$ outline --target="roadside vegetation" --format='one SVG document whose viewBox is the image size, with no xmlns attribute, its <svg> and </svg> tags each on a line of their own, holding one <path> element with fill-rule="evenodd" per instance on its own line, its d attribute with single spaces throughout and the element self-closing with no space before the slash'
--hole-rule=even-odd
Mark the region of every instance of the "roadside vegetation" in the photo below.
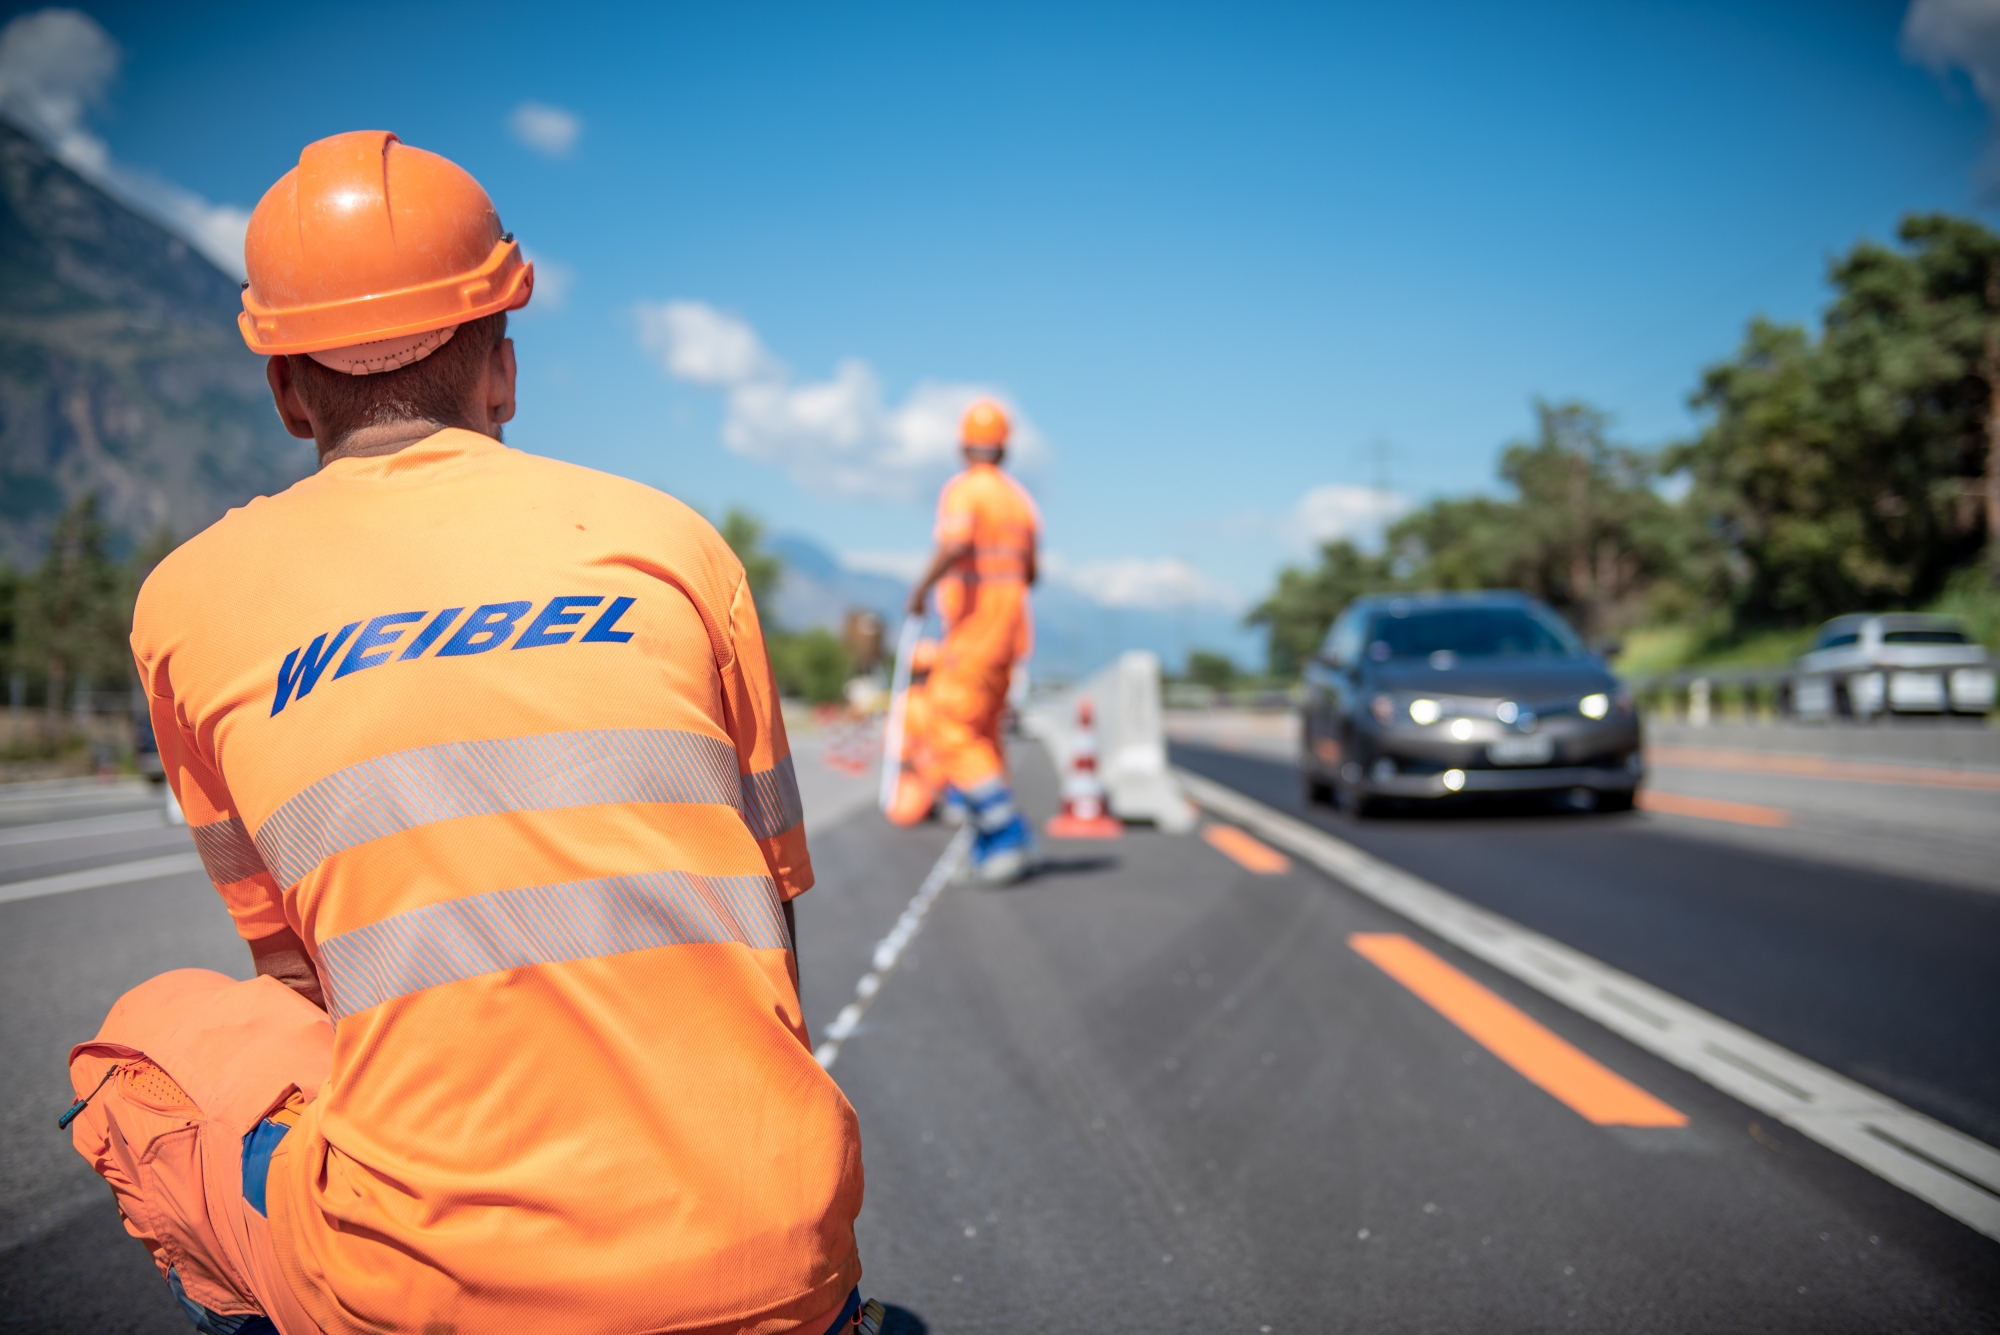
<svg viewBox="0 0 2000 1335">
<path fill-rule="evenodd" d="M 783 572 L 783 561 L 761 546 L 765 529 L 761 520 L 741 508 L 731 508 L 717 528 L 745 568 L 746 578 L 758 607 L 775 676 L 782 696 L 820 704 L 842 701 L 846 684 L 853 675 L 853 664 L 840 638 L 825 628 L 815 627 L 800 631 L 786 629 L 776 620 L 772 598 Z"/>
<path fill-rule="evenodd" d="M 25 573 L 0 565 L 0 666 L 8 708 L 0 728 L 0 762 L 11 767 L 68 761 L 68 768 L 102 765 L 130 747 L 122 726 L 100 727 L 94 714 L 123 711 L 130 701 L 134 677 L 128 641 L 133 605 L 144 578 L 176 543 L 166 530 L 122 560 L 114 555 L 114 539 L 92 495 L 73 505 L 59 520 L 41 562 Z"/>
<path fill-rule="evenodd" d="M 1267 631 L 1269 673 L 1293 678 L 1346 601 L 1364 592 L 1514 587 L 1542 597 L 1567 615 L 1590 640 L 1622 642 L 1619 670 L 1633 676 L 1691 666 L 1780 665 L 1805 649 L 1817 624 L 1842 612 L 1925 609 L 1960 616 L 1992 648 L 2000 639 L 2000 459 L 2000 237 L 1972 220 L 1928 214 L 1906 218 L 1892 247 L 1865 241 L 1830 266 L 1831 299 L 1817 331 L 1753 319 L 1736 354 L 1706 369 L 1689 398 L 1703 425 L 1693 439 L 1646 451 L 1615 441 L 1607 416 L 1584 402 L 1537 403 L 1534 435 L 1503 447 L 1499 468 L 1502 495 L 1439 499 L 1394 523 L 1379 555 L 1340 541 L 1323 545 L 1313 566 L 1287 567 L 1247 619 Z"/>
</svg>

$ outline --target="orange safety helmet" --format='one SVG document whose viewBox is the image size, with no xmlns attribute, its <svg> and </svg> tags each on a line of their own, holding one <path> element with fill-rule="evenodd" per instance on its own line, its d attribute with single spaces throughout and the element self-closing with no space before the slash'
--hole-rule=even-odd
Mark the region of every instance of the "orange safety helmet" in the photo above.
<svg viewBox="0 0 2000 1335">
<path fill-rule="evenodd" d="M 992 399 L 981 399 L 974 402 L 965 412 L 961 426 L 961 441 L 964 446 L 976 448 L 1000 448 L 1006 445 L 1010 431 L 1009 420 L 1003 408 Z"/>
<path fill-rule="evenodd" d="M 469 173 L 442 156 L 405 145 L 390 131 L 355 131 L 325 138 L 304 148 L 297 164 L 268 191 L 251 215 L 244 245 L 246 271 L 239 325 L 249 349 L 260 354 L 306 354 L 353 348 L 344 369 L 359 374 L 416 361 L 447 340 L 459 324 L 529 303 L 534 273 L 511 233 L 504 232 L 490 197 Z"/>
</svg>

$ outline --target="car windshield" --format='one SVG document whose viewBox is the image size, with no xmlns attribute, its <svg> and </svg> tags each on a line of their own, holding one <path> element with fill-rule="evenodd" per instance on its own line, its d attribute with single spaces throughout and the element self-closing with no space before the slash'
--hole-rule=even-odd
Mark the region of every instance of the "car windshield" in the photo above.
<svg viewBox="0 0 2000 1335">
<path fill-rule="evenodd" d="M 1929 628 L 1925 629 L 1910 629 L 1888 630 L 1883 633 L 1882 640 L 1884 644 L 1964 644 L 1969 641 L 1963 631 L 1947 628 Z"/>
<path fill-rule="evenodd" d="M 1427 658 L 1441 651 L 1467 658 L 1500 657 L 1566 658 L 1584 655 L 1583 647 L 1568 627 L 1555 617 L 1534 609 L 1501 606 L 1469 607 L 1393 610 L 1376 614 L 1370 628 L 1370 656 L 1376 658 Z"/>
</svg>

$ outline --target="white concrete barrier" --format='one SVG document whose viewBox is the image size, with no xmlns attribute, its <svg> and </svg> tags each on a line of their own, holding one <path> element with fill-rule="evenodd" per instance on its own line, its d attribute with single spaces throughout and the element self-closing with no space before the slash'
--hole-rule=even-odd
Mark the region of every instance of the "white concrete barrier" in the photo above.
<svg viewBox="0 0 2000 1335">
<path fill-rule="evenodd" d="M 1034 699 L 1022 713 L 1023 729 L 1048 746 L 1060 773 L 1066 773 L 1073 749 L 1079 700 L 1088 696 L 1094 711 L 1099 774 L 1106 790 L 1112 814 L 1125 821 L 1149 821 L 1170 832 L 1183 833 L 1194 828 L 1198 815 L 1168 768 L 1162 715 L 1159 659 L 1149 651 L 1130 651 L 1074 688 Z"/>
</svg>

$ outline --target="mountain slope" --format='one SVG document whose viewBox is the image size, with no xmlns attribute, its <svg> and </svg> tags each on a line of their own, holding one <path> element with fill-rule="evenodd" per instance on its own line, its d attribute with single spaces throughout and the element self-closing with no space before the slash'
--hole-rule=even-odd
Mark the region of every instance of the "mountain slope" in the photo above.
<svg viewBox="0 0 2000 1335">
<path fill-rule="evenodd" d="M 239 286 L 172 234 L 116 201 L 55 160 L 33 139 L 0 122 L 0 560 L 24 566 L 38 559 L 56 517 L 79 497 L 95 491 L 122 545 L 135 544 L 165 526 L 184 539 L 251 497 L 280 490 L 311 469 L 311 448 L 284 433 L 270 404 L 260 360 L 246 351 L 235 328 Z"/>
</svg>

